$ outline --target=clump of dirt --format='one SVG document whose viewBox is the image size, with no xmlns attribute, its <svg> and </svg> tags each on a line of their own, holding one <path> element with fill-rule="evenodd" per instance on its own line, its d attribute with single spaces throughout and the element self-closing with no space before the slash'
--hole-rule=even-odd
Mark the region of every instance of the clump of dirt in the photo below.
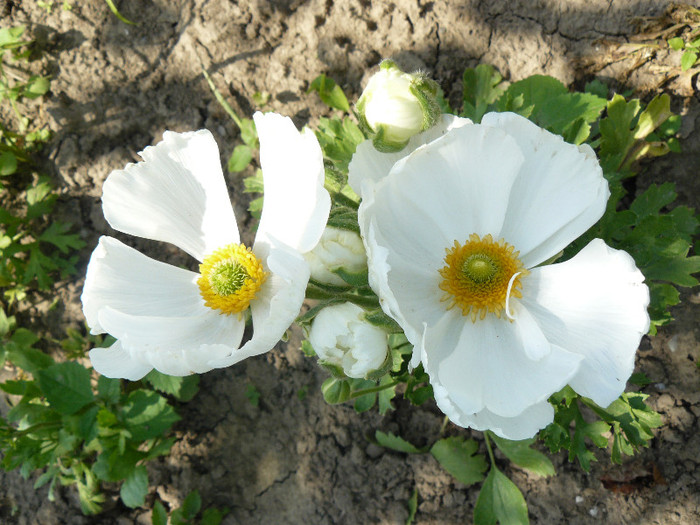
<svg viewBox="0 0 700 525">
<path fill-rule="evenodd" d="M 204 68 L 238 113 L 249 117 L 255 108 L 251 97 L 257 90 L 272 95 L 265 108 L 292 116 L 297 125 L 313 124 L 329 110 L 314 96 L 306 93 L 311 81 L 322 72 L 334 78 L 354 100 L 381 58 L 394 58 L 404 69 L 425 69 L 440 83 L 450 99 L 459 100 L 464 67 L 492 63 L 509 81 L 543 73 L 578 87 L 595 76 L 615 88 L 647 93 L 661 88 L 671 93 L 675 109 L 683 113 L 683 153 L 648 162 L 639 178 L 640 189 L 653 182 L 675 181 L 680 203 L 699 208 L 697 167 L 700 156 L 700 103 L 696 87 L 659 80 L 657 67 L 675 67 L 660 55 L 631 65 L 617 58 L 616 44 L 635 41 L 634 17 L 661 17 L 670 2 L 655 0 L 462 1 L 458 2 L 335 0 L 193 0 L 116 2 L 123 15 L 139 24 L 132 27 L 119 21 L 103 2 L 75 2 L 70 12 L 54 7 L 50 15 L 31 1 L 5 0 L 3 25 L 28 24 L 28 31 L 46 41 L 53 78 L 51 91 L 35 112 L 54 132 L 47 163 L 61 194 L 58 214 L 71 219 L 88 245 L 82 254 L 81 273 L 100 234 L 113 233 L 101 216 L 100 189 L 109 172 L 137 159 L 136 152 L 159 140 L 166 129 L 182 131 L 206 127 L 214 133 L 225 161 L 239 140 L 238 132 L 215 100 L 201 73 Z M 414 489 L 419 493 L 417 524 L 470 523 L 478 490 L 457 483 L 430 455 L 403 456 L 372 444 L 375 429 L 394 432 L 420 446 L 437 438 L 444 417 L 432 402 L 417 409 L 397 400 L 395 410 L 383 418 L 374 412 L 359 415 L 349 406 L 327 406 L 319 392 L 325 373 L 299 352 L 299 335 L 294 333 L 287 344 L 233 367 L 204 374 L 198 396 L 180 408 L 183 419 L 177 426 L 179 440 L 170 456 L 148 466 L 153 490 L 149 497 L 177 507 L 190 489 L 199 489 L 205 505 L 226 506 L 232 510 L 223 523 L 404 523 L 408 515 L 407 502 Z M 642 344 L 636 367 L 654 381 L 644 390 L 665 420 L 650 448 L 627 460 L 623 468 L 612 466 L 603 450 L 588 474 L 559 454 L 553 458 L 558 476 L 544 480 L 512 467 L 500 457 L 503 468 L 525 494 L 533 523 L 699 523 L 700 387 L 695 364 L 699 358 L 698 293 L 688 290 L 674 313 L 676 321 Z M 1 474 L 0 518 L 10 524 L 150 523 L 150 510 L 123 508 L 113 489 L 104 514 L 98 518 L 82 517 L 73 488 L 59 489 L 56 503 L 48 502 L 46 487 L 36 491 L 14 471 Z M 44 316 L 50 330 L 83 322 L 78 299 L 83 279 L 64 283 L 61 307 Z M 192 264 L 175 248 L 128 238 L 122 240 L 170 263 Z M 241 175 L 228 178 L 237 218 L 250 235 Z M 261 393 L 259 405 L 253 407 L 244 393 L 250 383 Z M 449 425 L 448 433 L 466 432 Z"/>
</svg>

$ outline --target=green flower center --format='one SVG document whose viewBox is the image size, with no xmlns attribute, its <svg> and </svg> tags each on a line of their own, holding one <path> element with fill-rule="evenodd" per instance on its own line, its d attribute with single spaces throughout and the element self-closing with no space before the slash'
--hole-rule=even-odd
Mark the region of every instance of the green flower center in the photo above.
<svg viewBox="0 0 700 525">
<path fill-rule="evenodd" d="M 478 253 L 466 258 L 462 264 L 461 271 L 464 277 L 476 283 L 485 283 L 492 279 L 498 272 L 499 268 L 495 261 L 486 254 Z"/>
<path fill-rule="evenodd" d="M 240 290 L 250 276 L 244 266 L 233 260 L 225 260 L 218 263 L 209 276 L 209 283 L 213 291 L 221 296 L 228 296 L 234 294 Z"/>
</svg>

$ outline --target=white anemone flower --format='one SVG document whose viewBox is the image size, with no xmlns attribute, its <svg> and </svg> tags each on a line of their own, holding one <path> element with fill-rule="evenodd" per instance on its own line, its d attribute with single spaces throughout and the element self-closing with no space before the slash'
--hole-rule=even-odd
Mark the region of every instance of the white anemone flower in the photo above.
<svg viewBox="0 0 700 525">
<path fill-rule="evenodd" d="M 166 374 L 180 376 L 225 367 L 273 348 L 299 313 L 310 271 L 302 255 L 315 247 L 325 227 L 330 207 L 330 197 L 323 187 L 324 175 L 322 152 L 312 131 L 299 133 L 290 119 L 276 114 L 255 114 L 254 118 L 260 141 L 260 155 L 265 187 L 263 214 L 252 248 L 242 245 L 221 167 L 218 147 L 211 133 L 205 130 L 185 133 L 164 132 L 163 141 L 142 151 L 143 161 L 111 173 L 103 185 L 103 211 L 109 224 L 120 232 L 176 245 L 200 262 L 200 274 L 157 261 L 108 236 L 102 236 L 89 262 L 82 298 L 83 310 L 92 334 L 109 333 L 118 340 L 110 347 L 91 349 L 90 356 L 94 368 L 103 375 L 138 380 L 154 368 Z M 253 336 L 241 346 L 248 311 L 252 317 Z"/>
<path fill-rule="evenodd" d="M 364 192 L 358 218 L 368 253 L 370 282 L 379 296 L 383 309 L 401 325 L 414 348 L 413 365 L 422 362 L 430 378 L 439 407 L 456 424 L 481 430 L 490 429 L 502 437 L 519 440 L 530 437 L 554 419 L 548 397 L 567 385 L 605 408 L 619 396 L 633 370 L 636 348 L 649 326 L 649 292 L 630 255 L 611 248 L 599 239 L 593 240 L 574 257 L 562 263 L 538 266 L 555 256 L 602 217 L 610 191 L 591 147 L 572 145 L 513 113 L 490 113 L 480 125 L 466 124 L 417 149 L 385 171 L 374 172 L 372 191 Z M 362 165 L 383 167 L 378 159 L 363 159 Z"/>
</svg>

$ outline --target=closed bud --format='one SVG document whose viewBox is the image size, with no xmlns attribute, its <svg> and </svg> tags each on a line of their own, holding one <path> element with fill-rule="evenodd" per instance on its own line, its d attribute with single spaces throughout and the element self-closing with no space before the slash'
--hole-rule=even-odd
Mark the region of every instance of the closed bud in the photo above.
<svg viewBox="0 0 700 525">
<path fill-rule="evenodd" d="M 326 284 L 337 286 L 348 286 L 347 282 L 334 272 L 341 270 L 347 274 L 356 274 L 366 272 L 367 266 L 366 254 L 362 240 L 357 233 L 347 230 L 331 227 L 327 227 L 322 235 L 318 244 L 313 250 L 304 255 L 310 267 L 311 279 Z"/>
<path fill-rule="evenodd" d="M 376 377 L 376 372 L 385 366 L 387 362 L 388 350 L 387 335 L 383 330 L 367 322 L 365 318 L 365 311 L 360 307 L 352 303 L 343 303 L 326 307 L 316 316 L 310 329 L 308 338 L 321 363 L 330 368 L 341 369 L 347 377 L 356 378 Z"/>
<path fill-rule="evenodd" d="M 371 136 L 376 149 L 383 152 L 392 152 L 399 151 L 405 147 L 411 137 L 433 126 L 441 114 L 437 101 L 438 84 L 420 72 L 411 74 L 403 73 L 392 60 L 384 60 L 380 66 L 380 71 L 373 75 L 357 103 L 357 109 L 362 127 Z"/>
</svg>

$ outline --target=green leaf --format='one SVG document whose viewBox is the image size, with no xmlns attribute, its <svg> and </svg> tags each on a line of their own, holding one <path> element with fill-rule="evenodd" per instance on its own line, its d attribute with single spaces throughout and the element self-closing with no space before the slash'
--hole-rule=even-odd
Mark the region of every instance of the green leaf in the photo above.
<svg viewBox="0 0 700 525">
<path fill-rule="evenodd" d="M 416 515 L 418 503 L 418 493 L 417 489 L 414 489 L 411 496 L 408 501 L 408 517 L 406 521 L 406 525 L 412 525 Z"/>
<path fill-rule="evenodd" d="M 221 510 L 213 508 L 206 509 L 203 514 L 200 521 L 200 525 L 219 525 L 225 516 L 230 510 L 225 507 Z"/>
<path fill-rule="evenodd" d="M 160 501 L 156 500 L 153 507 L 151 521 L 152 525 L 167 525 L 168 516 L 166 511 L 163 505 Z"/>
<path fill-rule="evenodd" d="M 686 50 L 681 57 L 681 67 L 682 71 L 686 71 L 695 65 L 698 56 L 696 52 L 691 50 Z"/>
<path fill-rule="evenodd" d="M 259 404 L 260 393 L 255 386 L 251 383 L 249 383 L 246 388 L 245 395 L 251 405 L 257 407 Z"/>
<path fill-rule="evenodd" d="M 108 6 L 112 13 L 122 22 L 129 25 L 138 25 L 131 21 L 126 18 L 121 14 L 112 0 L 105 0 L 105 2 Z"/>
<path fill-rule="evenodd" d="M 145 502 L 145 497 L 148 492 L 148 474 L 145 466 L 136 466 L 126 478 L 120 489 L 120 496 L 122 501 L 127 507 L 134 508 L 143 506 Z"/>
<path fill-rule="evenodd" d="M 69 415 L 74 413 L 95 400 L 90 383 L 90 371 L 76 362 L 68 361 L 69 362 L 58 363 L 47 368 L 39 370 L 37 377 L 39 385 L 52 408 L 63 414 Z"/>
<path fill-rule="evenodd" d="M 198 391 L 200 376 L 195 374 L 188 376 L 171 376 L 161 373 L 154 369 L 145 376 L 143 380 L 152 385 L 157 390 L 163 393 L 173 396 L 180 401 L 185 402 L 190 401 Z"/>
<path fill-rule="evenodd" d="M 332 377 L 323 382 L 321 389 L 324 399 L 328 404 L 337 404 L 348 400 L 350 393 L 350 386 L 347 380 Z"/>
<path fill-rule="evenodd" d="M 183 502 L 181 509 L 182 509 L 183 518 L 186 520 L 190 520 L 194 519 L 199 512 L 201 508 L 201 498 L 197 490 L 194 490 L 188 494 Z"/>
<path fill-rule="evenodd" d="M 251 147 L 246 144 L 239 144 L 234 149 L 228 161 L 228 171 L 233 173 L 243 171 L 251 162 L 253 155 L 253 151 Z"/>
<path fill-rule="evenodd" d="M 676 50 L 680 50 L 684 48 L 685 47 L 685 43 L 683 38 L 681 37 L 674 37 L 676 38 L 672 38 L 667 41 L 668 44 L 671 49 Z"/>
<path fill-rule="evenodd" d="M 143 390 L 137 390 L 130 393 L 124 405 L 124 421 L 134 440 L 142 441 L 163 435 L 174 423 L 180 419 L 172 406 L 168 405 L 167 400 L 156 392 Z"/>
<path fill-rule="evenodd" d="M 463 78 L 463 106 L 461 116 L 469 118 L 476 123 L 480 122 L 484 114 L 490 110 L 495 102 L 502 94 L 506 88 L 502 81 L 502 76 L 492 66 L 485 64 L 480 64 L 475 69 L 469 68 L 464 71 Z"/>
<path fill-rule="evenodd" d="M 490 432 L 489 436 L 495 443 L 501 452 L 515 464 L 540 476 L 553 476 L 555 472 L 552 462 L 547 456 L 536 450 L 529 447 L 536 441 L 533 439 L 528 439 L 520 441 L 513 441 L 501 438 Z"/>
<path fill-rule="evenodd" d="M 22 92 L 22 96 L 31 99 L 37 98 L 47 93 L 50 88 L 50 82 L 48 78 L 34 75 L 30 77 L 27 83 L 23 88 Z"/>
<path fill-rule="evenodd" d="M 57 221 L 53 221 L 46 230 L 43 231 L 39 237 L 40 241 L 51 243 L 58 248 L 61 252 L 66 253 L 71 249 L 78 250 L 84 247 L 85 243 L 81 240 L 77 234 L 68 234 L 67 232 L 71 229 L 72 225 L 68 223 L 64 223 Z"/>
<path fill-rule="evenodd" d="M 313 80 L 307 92 L 310 93 L 315 90 L 319 95 L 322 101 L 328 106 L 348 113 L 350 109 L 348 101 L 342 89 L 337 85 L 335 81 L 323 74 L 321 74 Z"/>
<path fill-rule="evenodd" d="M 478 443 L 471 439 L 466 440 L 461 437 L 450 437 L 436 441 L 430 449 L 431 453 L 446 470 L 459 481 L 467 486 L 483 480 L 487 465 L 486 461 L 483 455 L 478 453 Z"/>
<path fill-rule="evenodd" d="M 12 174 L 16 172 L 17 168 L 17 159 L 14 153 L 10 151 L 5 151 L 0 154 L 0 177 L 4 177 Z"/>
<path fill-rule="evenodd" d="M 111 404 L 116 404 L 119 402 L 121 395 L 121 380 L 113 378 L 108 378 L 105 376 L 100 375 L 98 379 L 97 397 Z"/>
<path fill-rule="evenodd" d="M 375 439 L 379 445 L 399 452 L 415 454 L 422 453 L 423 451 L 419 449 L 409 442 L 400 437 L 395 435 L 392 433 L 387 433 L 377 430 L 375 433 Z"/>
<path fill-rule="evenodd" d="M 519 489 L 503 474 L 494 466 L 490 471 L 480 491 L 474 511 L 474 523 L 480 525 L 494 525 L 498 522 L 502 525 L 520 525 L 529 523 L 527 505 L 523 496 Z"/>
<path fill-rule="evenodd" d="M 8 28 L 6 27 L 0 29 L 0 49 L 11 49 L 27 43 L 21 40 L 21 36 L 24 34 L 25 26 L 19 25 L 17 26 Z"/>
</svg>

